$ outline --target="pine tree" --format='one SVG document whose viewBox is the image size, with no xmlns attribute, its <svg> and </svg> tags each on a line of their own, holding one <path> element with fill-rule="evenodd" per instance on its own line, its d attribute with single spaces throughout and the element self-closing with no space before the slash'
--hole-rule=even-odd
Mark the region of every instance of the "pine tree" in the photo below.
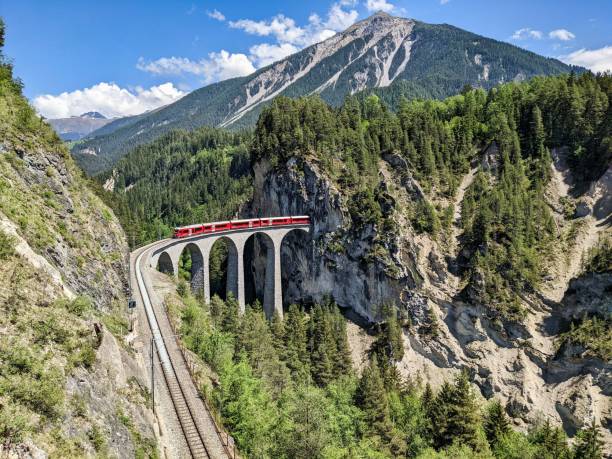
<svg viewBox="0 0 612 459">
<path fill-rule="evenodd" d="M 495 400 L 489 407 L 483 423 L 484 430 L 490 445 L 494 446 L 500 438 L 510 431 L 510 426 L 508 418 L 503 407 L 499 401 Z"/>
<path fill-rule="evenodd" d="M 444 384 L 434 403 L 432 421 L 434 432 L 434 439 L 439 447 L 450 445 L 454 441 L 474 447 L 478 446 L 478 430 L 480 422 L 476 400 L 466 371 L 462 371 L 455 380 L 454 385 Z"/>
<path fill-rule="evenodd" d="M 423 407 L 427 416 L 432 417 L 432 409 L 434 405 L 435 397 L 431 385 L 427 381 L 425 388 L 421 397 Z"/>
<path fill-rule="evenodd" d="M 348 375 L 352 373 L 352 362 L 351 353 L 348 341 L 346 321 L 335 304 L 334 303 L 332 316 L 333 324 L 333 333 L 335 338 L 336 352 L 336 357 L 334 363 L 334 370 L 337 377 L 343 375 Z"/>
<path fill-rule="evenodd" d="M 529 143 L 530 154 L 536 158 L 541 158 L 544 156 L 545 144 L 545 132 L 542 119 L 542 114 L 540 108 L 536 105 L 534 105 L 532 111 L 532 115 L 530 124 Z"/>
<path fill-rule="evenodd" d="M 535 429 L 530 435 L 531 442 L 537 444 L 542 456 L 557 459 L 565 459 L 571 457 L 571 452 L 568 447 L 565 433 L 559 427 L 553 427 L 549 420 L 546 420 L 543 424 Z"/>
<path fill-rule="evenodd" d="M 270 330 L 272 334 L 274 346 L 278 352 L 282 351 L 284 347 L 285 335 L 285 328 L 283 320 L 280 317 L 278 313 L 275 310 L 272 319 L 269 323 L 270 325 Z"/>
<path fill-rule="evenodd" d="M 380 436 L 383 441 L 388 441 L 392 436 L 392 424 L 390 418 L 388 402 L 383 380 L 379 368 L 376 357 L 374 355 L 369 366 L 364 370 L 360 380 L 356 395 L 356 403 L 364 411 L 367 428 L 375 435 Z"/>
<path fill-rule="evenodd" d="M 279 357 L 279 352 L 274 344 L 274 337 L 270 329 L 269 322 L 257 301 L 253 306 L 247 309 L 241 321 L 238 335 L 236 341 L 236 354 L 248 354 L 249 363 L 255 374 L 265 380 L 270 388 L 276 395 L 280 395 L 289 382 L 289 371 Z"/>
<path fill-rule="evenodd" d="M 432 427 L 432 438 L 436 447 L 440 448 L 451 444 L 453 439 L 449 432 L 449 412 L 453 394 L 453 388 L 451 384 L 445 381 L 435 398 L 428 404 L 427 413 L 430 418 Z"/>
<path fill-rule="evenodd" d="M 309 375 L 310 357 L 308 350 L 308 340 L 307 317 L 298 305 L 292 304 L 289 307 L 285 320 L 285 345 L 284 360 L 291 371 L 294 379 L 302 379 Z"/>
<path fill-rule="evenodd" d="M 239 307 L 238 302 L 230 292 L 227 298 L 222 309 L 220 325 L 222 330 L 232 333 L 237 333 L 239 327 L 240 321 L 239 317 L 238 312 Z"/>
<path fill-rule="evenodd" d="M 334 378 L 334 371 L 335 341 L 333 336 L 330 322 L 326 316 L 323 308 L 317 304 L 312 311 L 310 337 L 310 343 L 311 351 L 310 355 L 311 365 L 311 371 L 313 379 L 319 386 L 324 387 Z"/>
<path fill-rule="evenodd" d="M 394 305 L 387 305 L 384 309 L 385 322 L 384 329 L 384 337 L 386 352 L 386 357 L 393 361 L 398 362 L 402 360 L 405 351 L 404 346 L 402 328 L 398 320 L 397 309 Z"/>
<path fill-rule="evenodd" d="M 591 424 L 585 429 L 580 430 L 577 436 L 577 439 L 574 450 L 574 459 L 601 459 L 603 456 L 603 449 L 604 443 L 600 435 L 595 419 L 593 419 Z"/>
<path fill-rule="evenodd" d="M 286 438 L 283 438 L 278 446 L 284 450 L 287 458 L 306 459 L 323 457 L 324 448 L 331 443 L 329 415 L 326 411 L 326 400 L 322 390 L 312 386 L 300 386 L 290 400 L 287 409 L 289 417 L 293 425 Z"/>
</svg>

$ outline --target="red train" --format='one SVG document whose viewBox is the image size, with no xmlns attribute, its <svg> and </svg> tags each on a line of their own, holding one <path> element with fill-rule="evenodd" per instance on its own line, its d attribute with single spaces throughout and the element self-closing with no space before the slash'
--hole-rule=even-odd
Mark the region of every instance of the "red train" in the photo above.
<svg viewBox="0 0 612 459">
<path fill-rule="evenodd" d="M 193 236 L 201 234 L 206 234 L 238 229 L 243 229 L 263 227 L 290 225 L 303 225 L 310 224 L 310 218 L 307 216 L 291 216 L 287 217 L 282 217 L 262 218 L 239 220 L 226 221 L 192 225 L 174 228 L 173 238 L 180 238 Z"/>
</svg>

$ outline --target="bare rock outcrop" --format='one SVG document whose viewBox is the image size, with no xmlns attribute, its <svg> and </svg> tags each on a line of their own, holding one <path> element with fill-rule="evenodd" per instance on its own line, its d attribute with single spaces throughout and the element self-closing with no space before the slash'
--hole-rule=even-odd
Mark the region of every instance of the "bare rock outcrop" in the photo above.
<svg viewBox="0 0 612 459">
<path fill-rule="evenodd" d="M 557 338 L 563 323 L 586 312 L 610 313 L 610 290 L 602 280 L 575 279 L 560 304 L 556 304 L 537 295 L 524 295 L 526 318 L 523 322 L 503 320 L 484 305 L 470 299 L 469 295 L 459 295 L 459 281 L 452 269 L 455 245 L 442 243 L 412 230 L 405 210 L 426 195 L 410 174 L 405 161 L 399 155 L 387 154 L 379 166 L 380 180 L 376 190 L 378 196 L 389 196 L 380 204 L 386 219 L 395 222 L 391 228 L 354 224 L 345 192 L 328 176 L 315 158 L 293 159 L 273 168 L 266 160 L 254 164 L 254 198 L 242 211 L 243 215 L 309 215 L 313 221 L 310 235 L 290 234 L 291 243 L 282 245 L 284 302 L 315 302 L 331 296 L 342 308 L 349 308 L 367 321 L 374 322 L 380 319 L 379 306 L 394 303 L 411 325 L 404 330 L 405 355 L 397 367 L 403 375 L 413 377 L 419 375 L 434 385 L 440 384 L 461 369 L 467 369 L 485 398 L 495 397 L 503 401 L 517 426 L 524 428 L 543 418 L 563 426 L 570 436 L 594 417 L 610 425 L 610 364 L 565 354 L 558 349 Z M 491 144 L 484 151 L 481 167 L 490 170 L 497 169 L 498 156 L 497 145 Z M 589 195 L 590 209 L 605 209 L 606 195 L 599 187 Z M 264 263 L 263 250 L 256 251 L 255 263 Z"/>
</svg>

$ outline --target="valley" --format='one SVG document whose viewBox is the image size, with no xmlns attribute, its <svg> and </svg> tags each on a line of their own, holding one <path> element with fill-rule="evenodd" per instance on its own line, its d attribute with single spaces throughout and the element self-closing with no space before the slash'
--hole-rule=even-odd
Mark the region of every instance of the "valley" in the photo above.
<svg viewBox="0 0 612 459">
<path fill-rule="evenodd" d="M 172 103 L 110 120 L 93 109 L 80 115 L 48 121 L 34 110 L 4 51 L 4 22 L 0 21 L 0 458 L 128 457 L 145 458 L 353 458 L 604 459 L 612 456 L 612 73 L 596 73 L 446 24 L 431 24 L 378 11 L 243 76 L 208 83 Z M 280 14 L 271 23 L 226 21 L 264 36 L 292 22 Z M 224 24 L 227 18 L 216 9 L 207 17 Z"/>
</svg>

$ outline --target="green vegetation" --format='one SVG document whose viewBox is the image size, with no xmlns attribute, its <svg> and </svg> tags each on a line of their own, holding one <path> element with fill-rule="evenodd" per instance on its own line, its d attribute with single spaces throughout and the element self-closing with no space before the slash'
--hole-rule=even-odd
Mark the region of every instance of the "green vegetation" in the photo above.
<svg viewBox="0 0 612 459">
<path fill-rule="evenodd" d="M 577 441 L 575 446 L 574 457 L 582 459 L 600 459 L 603 455 L 603 449 L 604 443 L 599 432 L 599 428 L 594 420 L 593 420 L 591 424 L 586 428 L 580 431 L 577 436 Z"/>
<path fill-rule="evenodd" d="M 489 91 L 468 89 L 443 101 L 399 101 L 397 114 L 391 113 L 376 96 L 348 98 L 342 106 L 333 109 L 317 98 L 298 99 L 277 98 L 262 113 L 257 124 L 252 147 L 253 160 L 268 159 L 274 166 L 284 164 L 289 158 L 316 159 L 344 192 L 355 227 L 377 225 L 379 238 L 390 232 L 384 228 L 392 227 L 393 202 L 380 191 L 378 161 L 386 154 L 397 153 L 407 160 L 409 170 L 426 192 L 428 199 L 414 196 L 413 209 L 393 209 L 406 213 L 416 231 L 437 235 L 442 227 L 441 219 L 432 202 L 453 197 L 462 177 L 477 158 L 477 152 L 486 147 L 492 167 L 479 173 L 464 197 L 462 220 L 464 231 L 462 246 L 470 255 L 463 274 L 467 281 L 466 292 L 490 309 L 492 315 L 515 321 L 522 321 L 521 296 L 536 289 L 543 274 L 542 259 L 553 250 L 557 230 L 543 193 L 551 175 L 551 148 L 565 146 L 569 148 L 571 166 L 575 175 L 587 181 L 599 176 L 612 157 L 608 119 L 612 110 L 612 76 L 585 73 L 578 77 L 571 75 L 533 79 L 528 83 L 503 85 Z M 450 226 L 448 210 L 441 213 L 446 229 Z"/>
<path fill-rule="evenodd" d="M 15 239 L 11 236 L 0 230 L 0 260 L 7 260 L 13 255 L 15 246 Z"/>
<path fill-rule="evenodd" d="M 405 380 L 396 373 L 395 364 L 403 356 L 402 333 L 394 307 L 384 307 L 385 321 L 378 327 L 368 363 L 359 376 L 353 370 L 349 353 L 345 319 L 334 304 L 315 305 L 307 311 L 293 304 L 283 320 L 266 320 L 259 304 L 248 307 L 244 316 L 238 316 L 236 301 L 231 298 L 225 302 L 214 296 L 208 306 L 184 291 L 181 304 L 171 303 L 169 310 L 179 322 L 184 343 L 216 372 L 219 384 L 202 390 L 221 415 L 223 423 L 235 439 L 241 452 L 248 457 L 303 458 L 386 457 L 452 458 L 540 458 L 601 457 L 601 445 L 596 456 L 580 456 L 578 448 L 591 448 L 600 442 L 597 430 L 586 430 L 580 436 L 588 446 L 576 447 L 575 457 L 562 430 L 547 423 L 534 426 L 527 435 L 512 429 L 502 404 L 494 400 L 486 409 L 482 408 L 465 371 L 435 392 L 428 385 L 423 387 L 418 378 Z"/>
<path fill-rule="evenodd" d="M 601 237 L 596 246 L 589 250 L 586 256 L 586 262 L 584 266 L 584 271 L 588 273 L 597 273 L 612 272 L 612 237 L 608 236 Z"/>
<path fill-rule="evenodd" d="M 560 335 L 557 342 L 559 348 L 566 346 L 576 346 L 581 348 L 581 352 L 586 357 L 595 357 L 605 361 L 610 361 L 612 358 L 612 318 L 601 318 L 594 316 L 592 317 L 585 317 L 575 323 L 571 323 L 570 330 Z"/>
<path fill-rule="evenodd" d="M 389 106 L 396 108 L 402 97 L 411 98 L 430 98 L 441 99 L 461 92 L 463 88 L 472 86 L 489 89 L 504 81 L 511 81 L 517 76 L 523 76 L 527 80 L 537 75 L 553 75 L 561 73 L 569 73 L 572 67 L 566 65 L 555 59 L 546 58 L 504 42 L 488 39 L 447 24 L 428 24 L 416 21 L 413 31 L 416 39 L 410 50 L 410 57 L 404 73 L 391 86 L 374 90 Z M 488 64 L 488 78 L 483 78 L 483 65 L 476 65 L 475 58 L 478 54 L 482 63 Z M 577 72 L 583 69 L 573 67 Z M 398 54 L 405 52 L 401 50 Z"/>
<path fill-rule="evenodd" d="M 134 459 L 158 459 L 159 455 L 156 444 L 154 439 L 144 437 L 135 426 L 133 420 L 124 411 L 121 407 L 117 407 L 116 415 L 120 422 L 127 428 L 134 446 Z"/>
<path fill-rule="evenodd" d="M 16 303 L 0 302 L 1 314 L 0 325 L 5 331 L 0 340 L 0 444 L 18 443 L 25 433 L 39 431 L 42 427 L 58 422 L 65 409 L 64 391 L 65 377 L 76 366 L 89 367 L 95 358 L 94 344 L 90 331 L 81 318 L 82 314 L 74 312 L 82 309 L 82 303 L 88 303 L 86 299 L 79 297 L 72 301 L 61 300 L 51 305 L 24 308 L 23 301 L 14 296 L 10 301 Z M 15 270 L 20 272 L 20 282 L 30 282 L 23 270 L 28 269 L 22 265 L 15 265 Z M 17 292 L 21 285 L 16 285 Z"/>
<path fill-rule="evenodd" d="M 397 231 L 395 213 L 403 211 L 416 232 L 428 233 L 435 238 L 447 238 L 453 217 L 453 206 L 444 204 L 453 198 L 464 175 L 481 159 L 478 152 L 486 149 L 489 167 L 478 172 L 462 203 L 463 234 L 460 253 L 467 255 L 461 264 L 465 297 L 487 306 L 493 319 L 523 321 L 522 297 L 538 289 L 543 273 L 543 261 L 555 251 L 556 227 L 544 194 L 550 178 L 551 150 L 556 147 L 567 147 L 573 174 L 586 182 L 600 175 L 612 157 L 610 126 L 612 76 L 586 74 L 534 78 L 527 83 L 511 83 L 488 90 L 465 88 L 460 94 L 441 101 L 393 98 L 397 113 L 391 112 L 377 95 L 350 97 L 339 107 L 331 107 L 318 98 L 291 99 L 280 96 L 261 112 L 253 137 L 203 127 L 193 132 L 173 131 L 152 143 L 138 147 L 119 163 L 113 176 L 116 191 L 106 196 L 135 245 L 171 232 L 171 226 L 230 217 L 251 194 L 249 164 L 265 159 L 280 168 L 290 159 L 317 161 L 342 192 L 356 231 L 371 225 L 376 230 L 371 250 L 363 258 L 364 263 L 386 258 L 389 238 Z M 388 153 L 402 156 L 408 165 L 405 180 L 415 179 L 425 192 L 425 198 L 415 193 L 410 203 L 401 208 L 380 182 L 379 163 Z M 602 246 L 602 254 L 593 261 L 599 270 L 609 267 L 608 245 Z M 212 269 L 223 264 L 223 250 L 217 249 Z M 450 37 L 459 32 L 450 27 L 442 32 Z M 422 33 L 438 33 L 435 29 L 424 27 Z M 111 179 L 110 172 L 100 178 Z"/>
<path fill-rule="evenodd" d="M 231 217 L 250 194 L 249 160 L 246 143 L 248 137 L 244 134 L 235 134 L 208 128 L 202 128 L 192 132 L 176 131 L 167 134 L 150 144 L 139 146 L 117 164 L 113 174 L 105 174 L 99 178 L 102 183 L 110 178 L 114 180 L 114 192 L 102 194 L 113 208 L 129 238 L 131 244 L 136 245 L 171 234 L 172 227 L 199 222 L 221 220 Z"/>
<path fill-rule="evenodd" d="M 93 378 L 96 350 L 103 336 L 93 324 L 99 319 L 97 308 L 109 307 L 112 301 L 121 298 L 121 268 L 122 232 L 115 218 L 92 191 L 54 131 L 37 115 L 23 96 L 21 83 L 13 77 L 11 65 L 0 55 L 0 210 L 6 230 L 0 230 L 0 417 L 0 455 L 28 454 L 23 442 L 33 443 L 51 458 L 80 457 L 91 455 L 93 447 L 99 457 L 106 457 L 109 449 L 116 446 L 104 440 L 105 428 L 88 417 L 89 408 L 95 413 L 95 406 L 78 394 L 81 384 L 74 386 L 66 383 L 71 378 Z M 98 388 L 91 384 L 93 398 L 115 396 Z M 4 43 L 4 24 L 0 19 L 0 49 Z M 69 291 L 86 295 L 70 299 Z M 13 226 L 17 237 L 10 235 L 9 226 Z M 46 259 L 44 265 L 32 252 Z"/>
</svg>

